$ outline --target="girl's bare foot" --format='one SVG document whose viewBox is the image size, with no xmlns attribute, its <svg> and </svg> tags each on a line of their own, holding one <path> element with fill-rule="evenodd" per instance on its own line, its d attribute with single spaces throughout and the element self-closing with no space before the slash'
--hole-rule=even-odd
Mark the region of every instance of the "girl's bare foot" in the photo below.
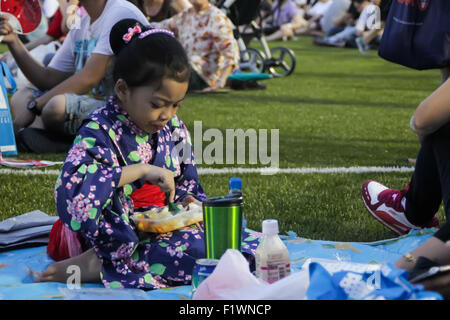
<svg viewBox="0 0 450 320">
<path fill-rule="evenodd" d="M 36 278 L 35 282 L 60 282 L 67 283 L 68 278 L 75 272 L 79 271 L 80 281 L 81 283 L 96 282 L 100 282 L 101 263 L 93 249 L 90 249 L 78 256 L 57 262 L 51 265 Z"/>
</svg>

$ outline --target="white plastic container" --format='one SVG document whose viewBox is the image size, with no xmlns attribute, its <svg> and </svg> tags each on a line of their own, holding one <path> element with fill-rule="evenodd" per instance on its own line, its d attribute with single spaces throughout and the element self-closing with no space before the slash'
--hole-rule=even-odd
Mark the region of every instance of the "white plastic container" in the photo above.
<svg viewBox="0 0 450 320">
<path fill-rule="evenodd" d="M 288 250 L 278 235 L 279 231 L 278 225 L 278 221 L 273 219 L 264 220 L 262 224 L 263 237 L 262 241 L 256 250 L 255 254 L 256 272 L 256 276 L 266 282 L 271 283 L 275 282 L 289 275 L 290 273 L 290 259 Z"/>
</svg>

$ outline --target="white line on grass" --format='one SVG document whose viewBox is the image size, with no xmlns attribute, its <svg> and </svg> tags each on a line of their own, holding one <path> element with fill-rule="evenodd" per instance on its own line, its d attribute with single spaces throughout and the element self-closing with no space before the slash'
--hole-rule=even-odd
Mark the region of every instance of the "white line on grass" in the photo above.
<svg viewBox="0 0 450 320">
<path fill-rule="evenodd" d="M 312 168 L 279 168 L 281 169 L 273 168 L 198 168 L 198 175 L 235 174 L 256 173 L 266 175 L 270 175 L 279 173 L 282 174 L 309 174 L 318 173 L 322 174 L 345 173 L 354 173 L 359 174 L 376 172 L 380 173 L 397 172 L 410 172 L 414 171 L 414 167 L 408 167 L 404 166 L 400 167 L 372 166 L 358 166 L 354 167 L 326 167 Z M 0 169 L 0 174 L 9 175 L 59 175 L 60 171 L 58 170 L 47 170 L 25 169 Z"/>
</svg>

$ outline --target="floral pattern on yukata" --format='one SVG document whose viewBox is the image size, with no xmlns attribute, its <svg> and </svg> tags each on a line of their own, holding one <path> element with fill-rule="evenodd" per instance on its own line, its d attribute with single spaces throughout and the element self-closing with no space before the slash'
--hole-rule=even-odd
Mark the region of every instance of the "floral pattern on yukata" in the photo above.
<svg viewBox="0 0 450 320">
<path fill-rule="evenodd" d="M 139 234 L 129 217 L 134 213 L 133 202 L 129 195 L 146 182 L 139 180 L 118 188 L 123 166 L 144 162 L 173 171 L 176 185 L 176 201 L 180 201 L 189 194 L 202 202 L 206 196 L 199 182 L 192 149 L 189 132 L 183 122 L 176 116 L 161 130 L 152 135 L 148 135 L 137 127 L 125 112 L 115 102 L 112 96 L 106 106 L 92 113 L 80 129 L 68 154 L 56 183 L 54 192 L 58 213 L 62 222 L 73 231 L 80 232 L 94 250 L 102 263 L 101 280 L 106 287 L 116 287 L 141 288 L 146 290 L 190 283 L 195 260 L 204 257 L 204 245 L 203 230 L 193 226 L 163 234 Z M 244 231 L 243 240 L 247 239 L 244 245 L 243 252 L 251 256 L 259 242 L 258 238 Z"/>
<path fill-rule="evenodd" d="M 196 12 L 193 7 L 191 7 L 170 18 L 158 23 L 152 23 L 152 26 L 171 30 L 183 45 L 191 62 L 193 68 L 205 81 L 210 86 L 216 86 L 221 87 L 225 86 L 227 79 L 223 77 L 223 72 L 227 67 L 231 66 L 233 71 L 237 68 L 240 57 L 238 45 L 234 37 L 233 32 L 232 24 L 228 17 L 220 10 L 213 5 L 209 5 L 207 9 L 200 12 Z"/>
</svg>

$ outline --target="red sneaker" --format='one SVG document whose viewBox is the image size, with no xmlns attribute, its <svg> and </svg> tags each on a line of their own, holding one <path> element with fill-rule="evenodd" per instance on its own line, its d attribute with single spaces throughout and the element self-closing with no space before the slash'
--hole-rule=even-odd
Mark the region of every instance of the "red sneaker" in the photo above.
<svg viewBox="0 0 450 320">
<path fill-rule="evenodd" d="M 399 235 L 404 235 L 408 233 L 412 230 L 422 229 L 424 227 L 439 227 L 439 219 L 435 216 L 427 225 L 421 226 L 414 225 L 408 221 L 405 215 L 405 195 L 408 190 L 408 187 L 402 190 L 398 190 L 390 189 L 382 184 L 373 180 L 369 180 L 364 183 L 362 187 L 362 199 L 369 213 L 380 222 Z"/>
</svg>

